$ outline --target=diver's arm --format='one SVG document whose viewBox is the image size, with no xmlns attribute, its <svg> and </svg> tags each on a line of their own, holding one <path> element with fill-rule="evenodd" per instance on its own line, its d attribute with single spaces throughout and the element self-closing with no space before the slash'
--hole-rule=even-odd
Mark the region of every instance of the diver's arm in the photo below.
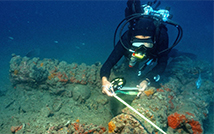
<svg viewBox="0 0 214 134">
<path fill-rule="evenodd" d="M 107 94 L 109 96 L 113 96 L 114 92 L 110 82 L 109 83 L 109 79 L 108 81 L 111 71 L 112 67 L 119 61 L 127 50 L 124 48 L 120 42 L 121 41 L 119 41 L 110 55 L 106 61 L 103 65 L 100 71 L 100 76 L 102 80 L 102 93 Z M 122 37 L 123 42 L 126 44 L 127 44 L 128 40 L 127 41 L 128 37 L 128 32 L 126 32 Z"/>
<path fill-rule="evenodd" d="M 120 41 L 119 40 L 115 47 L 113 51 L 112 51 L 110 55 L 106 61 L 103 65 L 100 71 L 100 76 L 101 78 L 105 76 L 108 79 L 110 75 L 111 70 L 114 65 L 116 65 L 116 64 L 128 50 L 125 49 L 122 45 Z M 126 45 L 127 48 L 130 41 L 128 40 L 130 40 L 129 37 L 129 32 L 127 31 L 123 34 L 122 39 L 123 42 L 125 46 Z"/>
<path fill-rule="evenodd" d="M 100 76 L 101 78 L 105 76 L 107 79 L 109 78 L 111 70 L 116 63 L 122 58 L 124 51 L 125 51 L 123 47 L 120 43 L 121 42 L 118 42 L 114 49 L 111 53 L 107 60 L 106 61 L 103 65 L 100 71 Z"/>
<path fill-rule="evenodd" d="M 108 81 L 111 71 L 112 67 L 120 60 L 123 55 L 123 49 L 121 44 L 117 43 L 117 44 L 112 52 L 106 61 L 103 65 L 100 71 L 100 75 L 102 83 L 102 93 L 103 93 L 109 96 L 113 96 L 114 91 L 113 90 L 112 86 L 109 80 Z"/>
</svg>

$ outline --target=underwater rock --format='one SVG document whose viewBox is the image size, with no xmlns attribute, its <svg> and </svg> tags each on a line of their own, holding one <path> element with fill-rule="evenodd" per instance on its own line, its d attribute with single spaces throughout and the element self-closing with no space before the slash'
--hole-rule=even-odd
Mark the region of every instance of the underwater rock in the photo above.
<svg viewBox="0 0 214 134">
<path fill-rule="evenodd" d="M 102 105 L 104 105 L 108 103 L 108 99 L 104 96 L 99 96 L 94 100 L 98 101 L 96 102 Z"/>
<path fill-rule="evenodd" d="M 61 134 L 67 133 L 70 134 L 105 134 L 103 133 L 107 134 L 106 132 L 106 128 L 101 125 L 97 125 L 90 123 L 91 124 L 87 123 L 83 123 L 85 124 L 80 123 L 79 119 L 78 118 L 75 122 L 71 122 L 71 124 L 69 120 L 66 124 L 67 125 L 57 124 L 53 126 L 49 126 L 51 127 L 47 128 L 47 132 L 45 133 L 49 133 L 56 134 L 54 133 Z"/>
<path fill-rule="evenodd" d="M 33 67 L 30 74 L 29 73 L 30 78 L 34 79 L 36 82 L 40 82 L 46 80 L 48 76 L 48 71 L 43 69 L 44 68 L 39 67 L 41 68 L 37 68 L 36 66 L 33 66 Z"/>
<path fill-rule="evenodd" d="M 54 116 L 54 114 L 52 110 L 47 106 L 43 108 L 42 108 L 40 112 L 40 115 L 43 117 L 50 117 Z"/>
<path fill-rule="evenodd" d="M 53 111 L 56 112 L 58 112 L 62 107 L 63 103 L 64 102 L 58 101 L 54 103 L 52 107 L 53 107 Z"/>
<path fill-rule="evenodd" d="M 168 81 L 172 83 L 166 83 L 158 89 L 154 89 L 154 94 L 149 95 L 143 94 L 139 98 L 134 100 L 131 104 L 131 106 L 159 127 L 168 133 L 172 134 L 175 133 L 179 133 L 183 134 L 190 133 L 200 133 L 200 134 L 204 133 L 203 122 L 208 116 L 208 108 L 209 104 L 207 98 L 213 99 L 211 91 L 214 87 L 212 83 L 209 83 L 210 86 L 201 86 L 200 90 L 196 90 L 194 85 L 189 84 L 183 85 L 183 90 L 181 91 L 179 86 L 173 86 L 173 81 L 175 82 L 177 81 L 172 78 Z M 152 133 L 157 132 L 157 130 L 134 112 L 128 108 L 124 108 L 121 114 L 118 115 L 111 120 L 116 124 L 116 128 L 115 128 L 113 133 L 119 133 L 123 134 L 130 133 L 138 133 L 139 129 L 141 133 Z M 209 89 L 205 89 L 205 87 L 209 87 Z"/>
<path fill-rule="evenodd" d="M 85 103 L 86 100 L 90 97 L 91 93 L 90 89 L 86 86 L 84 85 L 76 85 L 73 90 L 73 98 L 76 102 L 77 101 L 81 103 Z"/>
<path fill-rule="evenodd" d="M 48 90 L 49 88 L 50 87 L 45 84 L 41 84 L 43 85 L 40 85 L 40 88 L 43 90 Z"/>
<path fill-rule="evenodd" d="M 55 95 L 61 96 L 65 94 L 66 90 L 65 91 L 64 87 L 62 87 L 60 88 L 52 89 L 52 93 Z"/>
<path fill-rule="evenodd" d="M 179 80 L 181 84 L 185 85 L 193 81 L 195 82 L 198 78 L 199 74 L 199 72 L 201 73 L 201 77 L 208 80 L 212 81 L 212 75 L 211 75 L 213 70 L 212 69 L 212 65 L 208 64 L 210 63 L 199 61 L 195 61 L 189 58 L 189 57 L 184 56 L 180 56 L 175 58 L 169 63 L 169 64 L 166 69 L 165 74 L 171 77 L 173 77 Z"/>
<path fill-rule="evenodd" d="M 37 57 L 31 59 L 28 57 L 21 57 L 16 55 L 11 58 L 10 65 L 10 71 L 9 69 L 11 81 L 13 85 L 20 84 L 28 84 L 29 86 L 33 86 L 33 84 L 38 86 L 41 84 L 45 84 L 51 87 L 61 88 L 68 84 L 80 84 L 85 85 L 87 84 L 100 85 L 101 79 L 100 81 L 99 71 L 102 65 L 100 64 L 94 64 L 90 66 L 89 66 L 84 63 L 83 63 L 79 65 L 76 63 L 68 64 L 67 62 L 63 61 L 59 62 L 58 60 L 54 59 L 46 59 L 41 60 Z"/>
<path fill-rule="evenodd" d="M 19 66 L 22 60 L 22 58 L 18 55 L 16 55 L 12 57 L 10 61 L 10 69 L 12 72 L 16 70 L 19 70 Z"/>
</svg>

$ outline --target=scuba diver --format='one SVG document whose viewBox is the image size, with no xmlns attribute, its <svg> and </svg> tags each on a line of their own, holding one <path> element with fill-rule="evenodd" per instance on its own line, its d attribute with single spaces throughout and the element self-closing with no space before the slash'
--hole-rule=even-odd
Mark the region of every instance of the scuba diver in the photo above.
<svg viewBox="0 0 214 134">
<path fill-rule="evenodd" d="M 126 9 L 125 10 L 125 19 L 121 21 L 117 28 L 115 32 L 115 37 L 118 30 L 121 25 L 119 36 L 119 42 L 115 45 L 113 50 L 108 58 L 103 65 L 100 71 L 100 76 L 102 80 L 102 93 L 106 94 L 109 96 L 113 96 L 114 90 L 110 81 L 109 82 L 109 77 L 112 69 L 123 56 L 124 56 L 128 59 L 128 63 L 130 68 L 134 68 L 134 66 L 138 66 L 138 74 L 135 74 L 140 78 L 141 78 L 140 83 L 141 84 L 137 85 L 140 94 L 151 84 L 149 83 L 157 82 L 160 80 L 160 76 L 164 71 L 167 65 L 168 58 L 168 54 L 173 47 L 178 44 L 178 43 L 182 37 L 182 28 L 177 24 L 169 20 L 170 17 L 168 9 L 166 10 L 156 10 L 160 3 L 161 2 L 157 3 L 155 8 L 152 8 L 152 5 L 156 3 L 156 1 L 152 2 L 147 2 L 149 3 L 141 6 L 140 0 L 128 0 Z M 178 35 L 173 45 L 169 48 L 168 42 L 169 42 L 166 24 L 170 24 L 174 26 L 178 29 Z M 145 67 L 154 62 L 156 62 L 156 66 L 149 71 L 144 78 L 139 77 L 141 76 L 141 71 L 145 69 Z M 122 34 L 123 29 L 128 23 L 128 30 Z M 115 38 L 114 39 L 115 44 Z"/>
</svg>

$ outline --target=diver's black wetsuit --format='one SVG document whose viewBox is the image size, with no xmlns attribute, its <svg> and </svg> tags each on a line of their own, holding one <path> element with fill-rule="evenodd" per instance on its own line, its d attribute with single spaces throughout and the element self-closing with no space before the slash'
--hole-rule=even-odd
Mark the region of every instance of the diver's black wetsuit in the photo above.
<svg viewBox="0 0 214 134">
<path fill-rule="evenodd" d="M 151 58 L 155 58 L 153 59 L 157 60 L 157 64 L 146 76 L 151 82 L 154 81 L 154 76 L 161 75 L 159 74 L 163 73 L 166 67 L 167 63 L 168 57 L 167 53 L 163 53 L 159 55 L 156 55 L 160 52 L 168 48 L 168 40 L 167 27 L 166 29 L 165 25 L 161 24 L 160 27 L 159 33 L 156 42 L 156 44 L 154 44 L 153 49 L 150 51 L 149 56 Z M 101 78 L 104 76 L 108 78 L 109 78 L 112 67 L 124 56 L 129 57 L 131 56 L 131 52 L 130 52 L 123 47 L 120 41 L 119 41 L 110 55 L 106 61 L 103 65 L 100 71 L 100 74 Z M 123 34 L 122 39 L 122 40 L 124 44 L 127 48 L 131 48 L 132 30 L 130 29 Z M 131 7 L 130 2 L 130 0 L 127 2 L 126 15 L 128 15 L 132 14 L 132 10 L 129 10 L 131 9 L 127 7 Z M 130 23 L 132 26 L 131 22 Z"/>
</svg>

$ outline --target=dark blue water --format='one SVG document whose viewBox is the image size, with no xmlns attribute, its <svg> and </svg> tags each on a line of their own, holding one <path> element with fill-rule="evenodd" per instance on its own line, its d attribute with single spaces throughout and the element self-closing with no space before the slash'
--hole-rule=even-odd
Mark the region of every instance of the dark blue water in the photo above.
<svg viewBox="0 0 214 134">
<path fill-rule="evenodd" d="M 26 51 L 29 51 L 34 48 L 38 48 L 41 50 L 40 57 L 55 58 L 61 60 L 65 60 L 69 62 L 76 62 L 80 63 L 84 62 L 91 64 L 97 61 L 102 61 L 108 53 L 104 53 L 109 46 L 109 52 L 112 48 L 112 39 L 114 30 L 117 24 L 123 17 L 124 2 L 86 2 L 88 1 L 76 2 L 73 1 L 69 2 L 65 1 L 61 2 L 1 2 L 0 8 L 1 25 L 0 23 L 1 31 L 1 50 L 1 54 L 9 56 L 13 52 L 21 55 L 25 55 Z"/>
<path fill-rule="evenodd" d="M 112 49 L 113 35 L 115 29 L 117 25 L 124 17 L 124 10 L 126 6 L 126 1 L 109 1 L 111 2 L 101 1 L 54 1 L 50 2 L 46 1 L 28 2 L 24 1 L 20 2 L 14 1 L 9 2 L 0 2 L 0 19 L 1 17 L 0 25 L 1 57 L 4 57 L 3 62 L 8 62 L 10 58 L 10 54 L 13 53 L 24 55 L 29 51 L 33 49 L 40 49 L 40 58 L 56 58 L 60 60 L 64 60 L 70 63 L 72 62 L 92 64 L 97 61 L 101 61 L 103 63 Z M 163 1 L 160 8 L 164 8 L 168 6 L 172 7 L 170 11 L 173 16 L 173 20 L 182 26 L 184 33 L 183 38 L 177 48 L 182 51 L 191 52 L 198 55 L 199 58 L 211 62 L 213 61 L 213 2 L 209 1 L 174 1 Z M 174 37 L 178 34 L 175 28 L 169 28 L 169 33 L 171 42 L 174 41 Z"/>
</svg>

